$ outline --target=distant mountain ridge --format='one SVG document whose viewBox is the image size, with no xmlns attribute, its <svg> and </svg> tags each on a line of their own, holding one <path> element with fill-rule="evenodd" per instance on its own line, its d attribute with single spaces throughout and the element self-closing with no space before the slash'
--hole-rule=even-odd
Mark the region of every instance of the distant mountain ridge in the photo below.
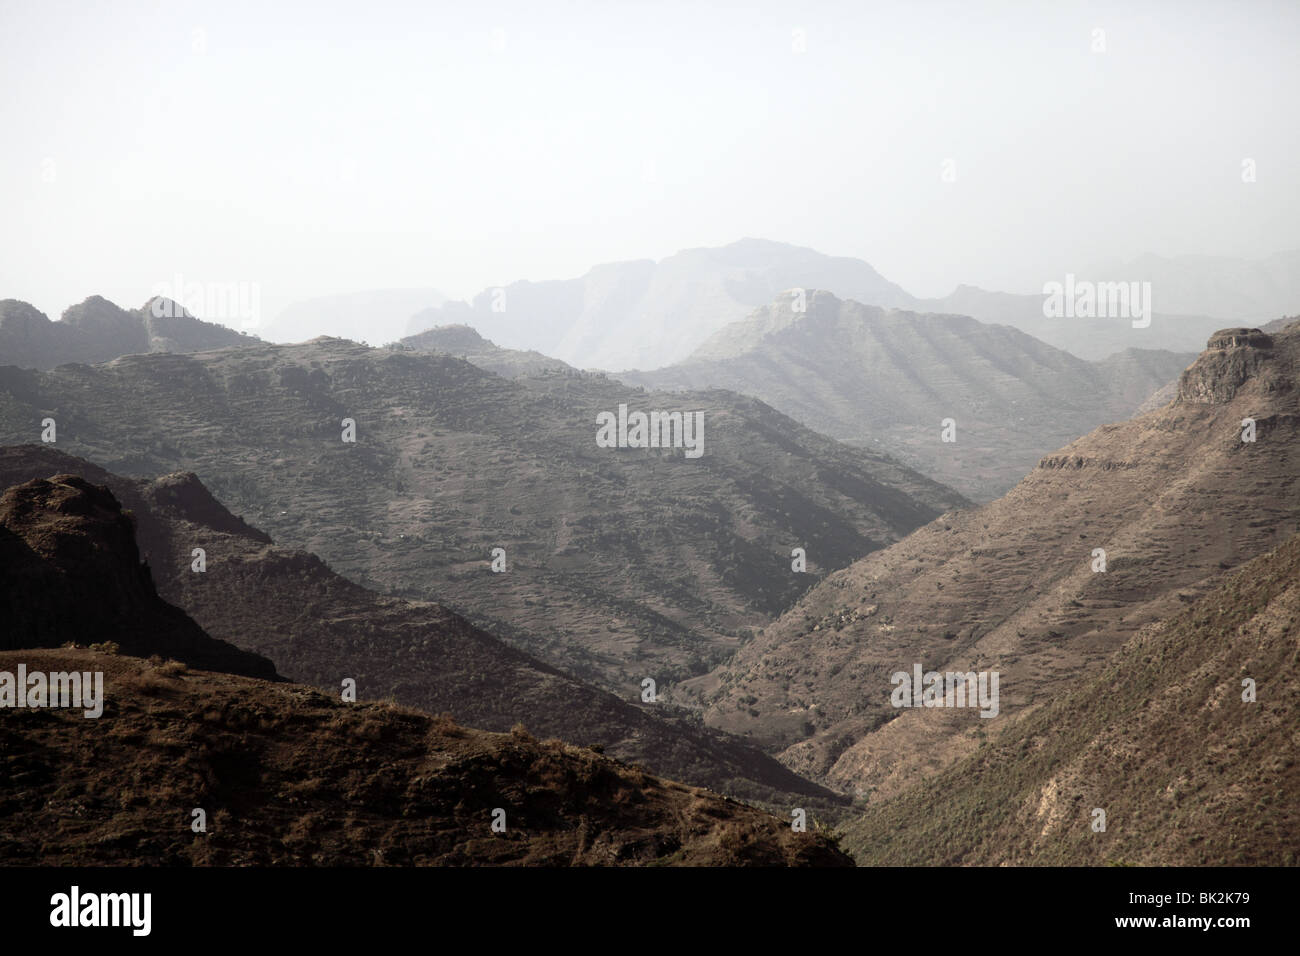
<svg viewBox="0 0 1300 956">
<path fill-rule="evenodd" d="M 1283 253 L 1261 260 L 1197 257 L 1154 257 L 1076 270 L 1079 281 L 1150 283 L 1152 313 L 1149 327 L 1135 329 L 1131 317 L 1046 318 L 1042 293 L 1019 294 L 987 291 L 966 283 L 940 299 L 913 296 L 860 259 L 828 256 L 811 249 L 760 239 L 745 239 L 725 246 L 686 250 L 657 262 L 646 260 L 598 265 L 578 279 L 511 283 L 479 293 L 469 302 L 451 302 L 413 315 L 406 332 L 413 335 L 438 325 L 469 324 L 504 348 L 537 351 L 578 367 L 649 371 L 685 360 L 714 333 L 791 289 L 818 289 L 868 305 L 930 313 L 967 315 L 986 323 L 1010 325 L 1083 359 L 1096 360 L 1130 348 L 1196 352 L 1211 332 L 1232 323 L 1265 322 L 1300 308 L 1300 253 Z M 1043 283 L 1064 281 L 1065 276 L 1044 275 Z"/>
<path fill-rule="evenodd" d="M 988 291 L 972 286 L 961 286 L 950 295 L 939 299 L 917 299 L 912 307 L 919 311 L 968 315 L 982 322 L 1012 326 L 1046 343 L 1086 360 L 1099 360 L 1131 348 L 1150 350 L 1163 349 L 1182 353 L 1195 351 L 1213 331 L 1228 323 L 1243 321 L 1237 314 L 1212 316 L 1199 312 L 1188 315 L 1170 313 L 1163 308 L 1159 288 L 1151 289 L 1154 307 L 1149 326 L 1135 329 L 1132 316 L 1113 316 L 1089 318 L 1050 318 L 1044 315 L 1044 296 L 1040 294 L 1018 294 Z M 1100 276 L 1086 281 L 1117 281 L 1108 276 Z M 1051 275 L 1046 281 L 1062 281 L 1064 277 Z"/>
<path fill-rule="evenodd" d="M 304 342 L 323 335 L 343 338 L 376 346 L 393 342 L 405 334 L 410 317 L 420 311 L 444 303 L 445 297 L 434 288 L 380 289 L 315 297 L 291 303 L 258 326 L 259 335 L 269 341 L 292 343 Z"/>
<path fill-rule="evenodd" d="M 30 305 L 14 299 L 0 300 L 0 364 L 45 370 L 68 363 L 95 364 L 125 355 L 155 352 L 188 352 L 253 345 L 259 340 L 223 326 L 198 319 L 170 300 L 154 298 L 137 310 L 127 311 L 99 296 L 93 296 L 67 309 L 56 323 Z"/>
<path fill-rule="evenodd" d="M 757 397 L 804 424 L 838 440 L 877 447 L 975 499 L 987 500 L 1005 492 L 1024 476 L 1043 455 L 1104 422 L 1127 419 L 1157 388 L 1174 379 L 1196 355 L 1131 349 L 1100 362 L 1087 363 L 1008 326 L 991 326 L 962 315 L 937 315 L 867 306 L 812 289 L 784 295 L 745 319 L 718 330 L 686 360 L 656 371 L 618 373 L 626 383 L 656 389 L 725 388 Z M 953 420 L 955 441 L 943 441 L 943 421 Z"/>
<path fill-rule="evenodd" d="M 1234 319 L 1241 323 L 1255 323 L 1294 313 L 1300 303 L 1300 249 L 1293 249 L 1258 258 L 1200 255 L 1161 256 L 1149 253 L 1130 260 L 1099 263 L 1086 270 L 1090 277 L 1124 281 L 1149 281 L 1158 297 L 1161 312 L 1185 315 L 1206 315 Z"/>
<path fill-rule="evenodd" d="M 834 289 L 846 296 L 891 306 L 907 304 L 911 297 L 859 259 L 826 256 L 809 249 L 758 239 L 745 239 L 723 247 L 688 249 L 655 263 L 649 260 L 598 265 L 579 279 L 513 283 L 480 293 L 469 304 L 453 303 L 415 315 L 407 329 L 413 335 L 437 325 L 466 322 L 507 348 L 539 351 L 581 368 L 655 368 L 685 357 L 714 330 L 769 302 L 780 291 L 796 285 Z"/>
</svg>

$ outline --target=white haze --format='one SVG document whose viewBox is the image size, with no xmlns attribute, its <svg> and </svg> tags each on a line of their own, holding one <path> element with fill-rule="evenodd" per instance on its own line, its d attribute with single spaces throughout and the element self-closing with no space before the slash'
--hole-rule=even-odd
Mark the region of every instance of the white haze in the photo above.
<svg viewBox="0 0 1300 956">
<path fill-rule="evenodd" d="M 1300 147 L 1300 5 L 1292 3 L 682 3 L 268 4 L 264 2 L 64 4 L 0 2 L 0 210 L 0 296 L 29 300 L 51 315 L 93 293 L 133 307 L 178 273 L 189 281 L 256 283 L 264 316 L 300 299 L 366 290 L 431 288 L 457 299 L 512 280 L 577 277 L 595 263 L 665 255 L 753 235 L 863 259 L 916 296 L 944 296 L 959 282 L 1023 293 L 1100 261 L 1186 254 L 1257 257 L 1298 246 Z M 1242 183 L 1242 160 L 1255 160 L 1258 182 Z M 1105 53 L 1092 52 L 1094 29 L 1105 30 Z M 957 180 L 940 177 L 951 158 Z"/>
</svg>

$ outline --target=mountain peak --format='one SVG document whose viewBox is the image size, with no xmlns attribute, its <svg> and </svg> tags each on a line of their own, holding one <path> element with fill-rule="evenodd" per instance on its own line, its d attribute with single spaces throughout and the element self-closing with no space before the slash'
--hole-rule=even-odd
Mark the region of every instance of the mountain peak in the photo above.
<svg viewBox="0 0 1300 956">
<path fill-rule="evenodd" d="M 15 299 L 2 299 L 0 303 L 0 328 L 20 332 L 34 330 L 43 330 L 51 324 L 49 318 L 29 303 Z"/>
<path fill-rule="evenodd" d="M 125 356 L 155 352 L 185 353 L 257 344 L 258 340 L 217 323 L 200 320 L 171 299 L 153 296 L 138 309 L 126 310 L 97 294 L 67 308 L 55 323 L 28 303 L 10 299 L 0 301 L 0 353 L 6 363 L 26 368 L 48 369 L 67 364 L 99 364 Z"/>
<path fill-rule="evenodd" d="M 1265 348 L 1272 348 L 1273 342 L 1272 337 L 1257 328 L 1238 327 L 1221 330 L 1211 335 L 1207 343 L 1207 349 L 1220 349 L 1244 347 Z"/>
<path fill-rule="evenodd" d="M 193 472 L 177 472 L 157 478 L 144 489 L 144 495 L 154 506 L 170 510 L 180 517 L 194 524 L 221 532 L 253 538 L 267 544 L 271 543 L 270 536 L 251 526 L 225 508 Z"/>
<path fill-rule="evenodd" d="M 1238 327 L 1218 331 L 1209 337 L 1206 351 L 1181 375 L 1177 401 L 1186 404 L 1227 404 L 1242 386 L 1268 364 L 1273 355 L 1275 339 L 1257 328 Z"/>
<path fill-rule="evenodd" d="M 146 317 L 163 318 L 163 317 L 176 318 L 180 317 L 193 318 L 192 314 L 179 303 L 172 299 L 164 296 L 151 296 L 141 307 L 139 312 Z"/>
<path fill-rule="evenodd" d="M 462 323 L 451 323 L 434 327 L 409 338 L 411 340 L 417 340 L 420 347 L 436 349 L 442 351 L 453 351 L 457 349 L 477 349 L 492 346 L 490 342 L 469 325 Z"/>
</svg>

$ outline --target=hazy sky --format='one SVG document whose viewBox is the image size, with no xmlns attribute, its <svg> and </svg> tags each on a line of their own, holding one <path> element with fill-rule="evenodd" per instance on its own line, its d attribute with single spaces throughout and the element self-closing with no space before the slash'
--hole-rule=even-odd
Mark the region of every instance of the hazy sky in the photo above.
<svg viewBox="0 0 1300 956">
<path fill-rule="evenodd" d="M 669 255 L 681 249 L 761 236 L 862 258 L 916 295 L 943 295 L 960 281 L 1022 293 L 1091 262 L 1148 253 L 1256 256 L 1300 246 L 1300 3 L 1081 3 L 536 3 L 65 3 L 0 1 L 0 211 L 0 296 L 29 300 L 51 315 L 95 292 L 132 307 L 178 272 L 188 281 L 260 283 L 264 315 L 297 298 L 371 288 L 433 286 L 456 298 L 511 280 L 574 277 L 598 262 Z M 1242 183 L 1242 159 L 1256 161 L 1257 182 Z M 1093 52 L 1094 29 L 1104 30 L 1105 52 Z"/>
</svg>

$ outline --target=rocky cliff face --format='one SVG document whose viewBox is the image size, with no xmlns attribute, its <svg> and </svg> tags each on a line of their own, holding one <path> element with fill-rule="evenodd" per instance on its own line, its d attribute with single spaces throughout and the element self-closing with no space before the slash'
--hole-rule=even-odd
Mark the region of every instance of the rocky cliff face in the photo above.
<svg viewBox="0 0 1300 956">
<path fill-rule="evenodd" d="M 6 571 L 0 583 L 0 617 L 6 625 L 0 636 L 0 647 L 8 649 L 115 643 L 126 653 L 141 656 L 161 655 L 197 667 L 274 679 L 274 666 L 266 659 L 209 637 L 186 614 L 158 598 L 149 567 L 141 563 L 134 535 L 134 521 L 109 490 L 74 475 L 64 474 L 11 487 L 0 498 L 0 563 Z"/>
<path fill-rule="evenodd" d="M 1221 405 L 1229 402 L 1242 384 L 1265 368 L 1273 356 L 1274 343 L 1272 337 L 1258 329 L 1232 328 L 1216 332 L 1208 340 L 1206 352 L 1191 366 L 1184 371 L 1180 379 L 1177 399 L 1180 403 Z"/>
</svg>

